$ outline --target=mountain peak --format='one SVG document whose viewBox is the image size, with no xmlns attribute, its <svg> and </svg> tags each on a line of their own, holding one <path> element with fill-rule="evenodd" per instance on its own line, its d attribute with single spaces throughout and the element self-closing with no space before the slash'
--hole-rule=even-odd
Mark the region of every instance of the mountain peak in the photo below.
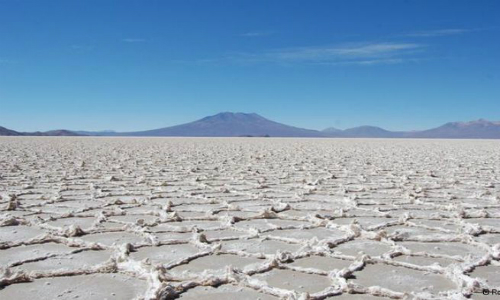
<svg viewBox="0 0 500 300">
<path fill-rule="evenodd" d="M 203 118 L 193 122 L 165 128 L 141 132 L 127 133 L 124 135 L 155 136 L 242 136 L 261 136 L 284 137 L 298 137 L 302 136 L 309 137 L 320 137 L 325 135 L 317 131 L 299 128 L 278 123 L 265 118 L 255 113 L 229 112 L 223 112 Z"/>
<path fill-rule="evenodd" d="M 199 121 L 212 122 L 250 122 L 266 120 L 265 118 L 255 113 L 230 112 L 222 112 L 217 114 L 209 116 L 208 116 L 199 120 Z"/>
<path fill-rule="evenodd" d="M 262 118 L 261 116 L 255 113 L 251 113 L 235 112 L 223 112 L 207 117 L 210 118 L 215 118 L 213 117 L 221 118 L 221 117 L 225 118 L 229 118 L 248 117 L 255 117 Z"/>
</svg>

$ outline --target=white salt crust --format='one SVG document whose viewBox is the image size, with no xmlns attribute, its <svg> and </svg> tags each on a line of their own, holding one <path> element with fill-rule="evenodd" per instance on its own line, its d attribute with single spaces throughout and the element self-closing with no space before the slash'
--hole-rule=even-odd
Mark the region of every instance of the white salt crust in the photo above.
<svg viewBox="0 0 500 300">
<path fill-rule="evenodd" d="M 235 296 L 244 299 L 469 299 L 485 288 L 497 288 L 500 262 L 500 141 L 290 139 L 146 138 L 70 138 L 0 137 L 0 298 L 74 299 L 183 299 L 230 299 Z"/>
</svg>

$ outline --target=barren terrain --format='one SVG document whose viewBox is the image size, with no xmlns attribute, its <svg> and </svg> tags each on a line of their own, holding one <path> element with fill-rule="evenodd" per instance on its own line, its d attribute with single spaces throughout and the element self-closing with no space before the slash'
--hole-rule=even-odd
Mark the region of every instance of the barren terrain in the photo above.
<svg viewBox="0 0 500 300">
<path fill-rule="evenodd" d="M 483 289 L 500 289 L 500 141 L 473 140 L 390 140 L 223 138 L 179 138 L 1 137 L 0 145 L 0 299 L 240 299 L 493 299 L 500 296 L 482 294 Z"/>
</svg>

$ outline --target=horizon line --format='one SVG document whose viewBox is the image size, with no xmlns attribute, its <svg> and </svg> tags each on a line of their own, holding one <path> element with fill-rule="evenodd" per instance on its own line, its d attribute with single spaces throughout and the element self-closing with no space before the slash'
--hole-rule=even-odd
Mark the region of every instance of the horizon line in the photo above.
<svg viewBox="0 0 500 300">
<path fill-rule="evenodd" d="M 235 115 L 239 114 L 246 115 L 255 115 L 270 121 L 277 123 L 302 129 L 305 129 L 313 131 L 323 132 L 330 129 L 333 130 L 345 131 L 347 130 L 365 127 L 377 128 L 392 132 L 418 132 L 436 128 L 436 127 L 430 127 L 426 129 L 412 129 L 408 130 L 394 129 L 388 129 L 382 126 L 367 124 L 358 125 L 351 127 L 347 127 L 343 128 L 334 126 L 329 126 L 322 129 L 316 129 L 305 127 L 300 127 L 293 125 L 276 121 L 263 116 L 261 114 L 254 112 L 243 112 L 239 111 L 235 112 L 229 111 L 224 111 L 198 118 L 194 120 L 176 124 L 164 126 L 158 128 L 139 130 L 127 131 L 111 129 L 100 129 L 96 130 L 80 129 L 69 129 L 64 127 L 55 129 L 43 130 L 38 129 L 33 131 L 19 131 L 0 123 L 0 128 L 15 131 L 21 133 L 41 133 L 55 131 L 68 131 L 76 133 L 80 132 L 101 133 L 115 133 L 119 134 L 124 133 L 130 133 L 147 131 L 166 128 L 183 125 L 224 114 L 230 114 Z M 435 125 L 437 127 L 441 126 L 452 123 L 468 123 L 479 122 L 500 123 L 500 121 L 490 120 L 480 117 L 480 118 L 464 121 L 448 121 Z"/>
</svg>

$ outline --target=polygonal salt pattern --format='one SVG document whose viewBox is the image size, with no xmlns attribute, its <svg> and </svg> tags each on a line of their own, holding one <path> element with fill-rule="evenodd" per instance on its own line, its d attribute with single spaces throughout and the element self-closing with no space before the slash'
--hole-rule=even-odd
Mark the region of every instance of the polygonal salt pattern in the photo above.
<svg viewBox="0 0 500 300">
<path fill-rule="evenodd" d="M 481 290 L 500 288 L 500 145 L 499 141 L 390 140 L 218 138 L 97 138 L 1 137 L 0 145 L 0 299 L 15 299 L 374 299 L 486 299 Z"/>
</svg>

